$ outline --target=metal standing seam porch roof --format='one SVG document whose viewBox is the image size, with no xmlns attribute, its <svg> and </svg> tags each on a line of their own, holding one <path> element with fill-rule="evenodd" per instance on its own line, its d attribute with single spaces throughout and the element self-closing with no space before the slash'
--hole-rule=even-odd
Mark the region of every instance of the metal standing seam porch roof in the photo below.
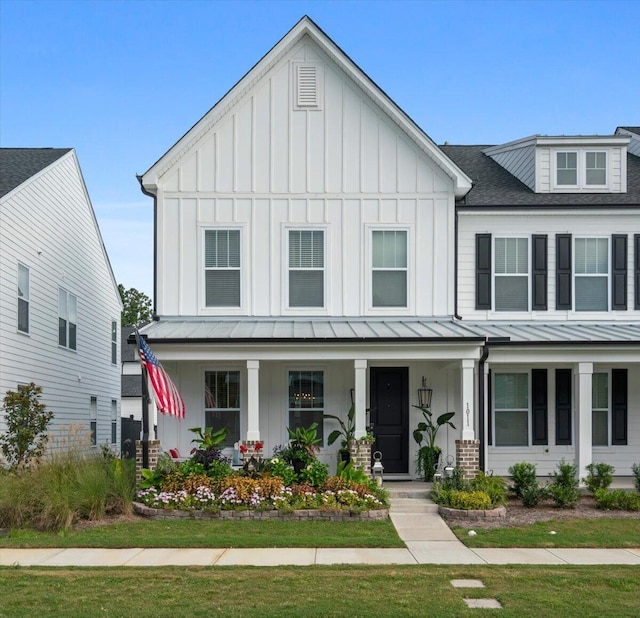
<svg viewBox="0 0 640 618">
<path fill-rule="evenodd" d="M 500 345 L 539 344 L 621 344 L 640 345 L 640 323 L 604 322 L 584 322 L 580 323 L 562 322 L 468 322 L 449 319 L 319 318 L 172 318 L 153 322 L 139 331 L 152 343 L 267 343 L 271 342 L 290 343 L 315 341 L 327 343 L 368 342 L 380 342 L 485 343 Z"/>
</svg>

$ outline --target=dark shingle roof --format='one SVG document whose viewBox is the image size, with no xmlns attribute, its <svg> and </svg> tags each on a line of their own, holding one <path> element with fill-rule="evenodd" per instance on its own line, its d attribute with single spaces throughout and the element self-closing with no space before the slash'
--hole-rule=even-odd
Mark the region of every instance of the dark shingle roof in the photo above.
<svg viewBox="0 0 640 618">
<path fill-rule="evenodd" d="M 640 135 L 640 127 L 626 126 L 621 126 L 619 128 L 635 134 Z"/>
<path fill-rule="evenodd" d="M 536 193 L 483 152 L 487 145 L 465 146 L 455 146 L 445 145 L 439 147 L 472 179 L 474 186 L 458 205 L 479 206 L 574 206 L 578 207 L 591 206 L 640 206 L 640 157 L 627 154 L 627 193 Z"/>
<path fill-rule="evenodd" d="M 128 344 L 127 341 L 128 337 L 134 332 L 134 327 L 123 326 L 121 329 L 121 362 L 132 362 L 136 361 L 135 355 L 134 353 L 135 349 L 135 345 Z"/>
<path fill-rule="evenodd" d="M 121 397 L 142 397 L 142 375 L 123 375 L 121 378 Z"/>
<path fill-rule="evenodd" d="M 70 148 L 0 148 L 0 197 L 5 195 L 45 168 L 71 150 Z"/>
</svg>

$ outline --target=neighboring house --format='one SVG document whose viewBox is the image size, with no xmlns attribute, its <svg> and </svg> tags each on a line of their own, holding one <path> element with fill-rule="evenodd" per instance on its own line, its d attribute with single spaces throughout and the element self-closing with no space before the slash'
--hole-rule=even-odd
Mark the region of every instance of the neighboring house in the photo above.
<svg viewBox="0 0 640 618">
<path fill-rule="evenodd" d="M 357 436 L 363 436 L 371 422 L 387 475 L 415 476 L 417 447 L 411 436 L 422 416 L 414 406 L 424 377 L 432 389 L 434 414 L 455 410 L 455 429 L 443 428 L 437 438 L 445 456 L 479 451 L 480 467 L 504 474 L 511 463 L 526 460 L 538 463 L 541 474 L 550 470 L 562 456 L 581 463 L 604 458 L 625 475 L 640 456 L 640 323 L 637 277 L 640 188 L 631 135 L 596 138 L 537 138 L 499 148 L 438 146 L 306 16 L 140 179 L 142 190 L 155 198 L 155 321 L 141 331 L 185 398 L 188 418 L 159 417 L 158 433 L 164 448 L 189 449 L 192 426 L 229 427 L 229 442 L 263 440 L 266 454 L 287 440 L 287 429 L 317 423 L 323 440 L 322 459 L 334 463 L 337 444 L 327 448 L 326 437 L 337 426 L 322 413 L 346 415 L 353 396 Z M 562 255 L 556 288 L 556 242 Z"/>
<path fill-rule="evenodd" d="M 16 389 L 18 385 L 33 382 L 42 387 L 42 401 L 54 414 L 50 433 L 52 438 L 64 438 L 70 425 L 75 425 L 89 433 L 94 444 L 112 444 L 118 447 L 120 436 L 120 373 L 119 360 L 121 303 L 112 271 L 74 149 L 28 148 L 2 148 L 0 152 L 0 394 Z M 0 409 L 0 432 L 4 431 L 4 417 Z"/>
</svg>

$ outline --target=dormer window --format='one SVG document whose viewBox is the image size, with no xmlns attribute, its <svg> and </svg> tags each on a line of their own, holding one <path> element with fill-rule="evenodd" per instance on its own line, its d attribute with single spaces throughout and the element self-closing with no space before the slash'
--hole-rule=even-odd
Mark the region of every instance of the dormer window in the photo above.
<svg viewBox="0 0 640 618">
<path fill-rule="evenodd" d="M 555 172 L 555 187 L 560 190 L 577 190 L 602 189 L 608 187 L 607 158 L 607 151 L 581 149 L 572 151 L 556 151 L 555 156 L 556 167 Z"/>
<path fill-rule="evenodd" d="M 589 186 L 594 185 L 599 186 L 603 186 L 607 184 L 607 177 L 606 170 L 607 156 L 606 152 L 591 152 L 587 151 L 585 154 L 586 160 L 586 169 L 585 184 Z"/>
<path fill-rule="evenodd" d="M 577 185 L 577 152 L 557 152 L 557 184 L 560 186 L 573 186 Z"/>
</svg>

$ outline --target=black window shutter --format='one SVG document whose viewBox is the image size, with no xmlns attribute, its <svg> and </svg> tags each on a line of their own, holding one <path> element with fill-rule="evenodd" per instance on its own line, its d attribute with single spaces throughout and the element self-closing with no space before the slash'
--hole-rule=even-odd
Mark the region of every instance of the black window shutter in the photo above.
<svg viewBox="0 0 640 618">
<path fill-rule="evenodd" d="M 636 310 L 640 310 L 640 234 L 634 235 L 635 255 L 635 269 L 634 267 L 635 274 L 634 278 L 635 300 L 634 307 Z"/>
<path fill-rule="evenodd" d="M 548 426 L 547 419 L 548 407 L 547 384 L 547 369 L 532 369 L 532 445 L 548 445 Z"/>
<path fill-rule="evenodd" d="M 612 369 L 612 445 L 627 445 L 627 420 L 628 398 L 628 380 L 627 369 Z"/>
<path fill-rule="evenodd" d="M 617 310 L 627 310 L 627 235 L 612 235 L 612 309 Z"/>
<path fill-rule="evenodd" d="M 491 309 L 491 267 L 491 234 L 476 234 L 476 309 L 481 310 L 486 310 Z"/>
<path fill-rule="evenodd" d="M 533 310 L 547 310 L 547 269 L 547 245 L 548 239 L 547 235 L 532 235 L 532 259 L 533 263 L 532 284 L 532 306 Z"/>
<path fill-rule="evenodd" d="M 556 310 L 570 310 L 572 306 L 572 238 L 570 234 L 558 234 L 556 237 Z"/>
<path fill-rule="evenodd" d="M 492 370 L 490 369 L 488 373 L 488 387 L 487 398 L 488 402 L 487 404 L 488 408 L 487 413 L 487 444 L 492 446 L 493 442 L 493 427 L 492 423 L 493 413 L 493 397 L 492 395 L 493 391 Z"/>
<path fill-rule="evenodd" d="M 556 369 L 556 445 L 570 445 L 572 441 L 571 412 L 572 404 L 572 373 L 571 369 Z"/>
</svg>

